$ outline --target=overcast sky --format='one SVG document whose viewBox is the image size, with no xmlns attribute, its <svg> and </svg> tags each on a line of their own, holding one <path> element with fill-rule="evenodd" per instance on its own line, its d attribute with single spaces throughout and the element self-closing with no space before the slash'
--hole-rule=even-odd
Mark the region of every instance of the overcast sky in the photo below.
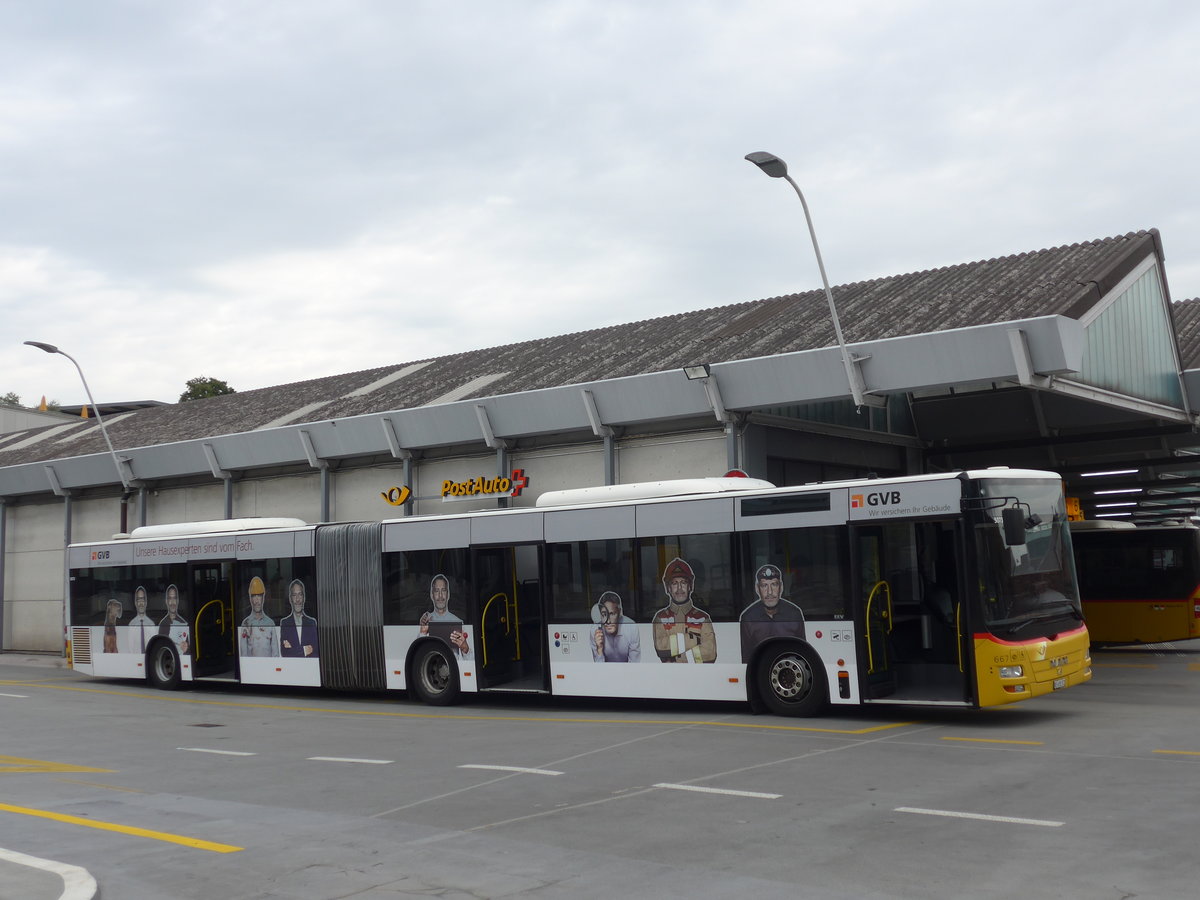
<svg viewBox="0 0 1200 900">
<path fill-rule="evenodd" d="M 1193 2 L 762 2 L 642 0 L 398 2 L 394 0 L 188 0 L 41 0 L 0 5 L 0 393 L 78 403 L 86 399 L 70 361 L 21 345 L 26 338 L 56 343 L 80 361 L 97 400 L 176 399 L 188 378 L 206 374 L 244 390 L 815 288 L 821 284 L 799 201 L 785 182 L 766 178 L 742 156 L 763 148 L 786 158 L 810 205 L 831 283 L 839 284 L 1157 228 L 1162 232 L 1172 299 L 1200 297 L 1200 212 L 1195 189 L 1200 142 L 1200 5 Z"/>
</svg>

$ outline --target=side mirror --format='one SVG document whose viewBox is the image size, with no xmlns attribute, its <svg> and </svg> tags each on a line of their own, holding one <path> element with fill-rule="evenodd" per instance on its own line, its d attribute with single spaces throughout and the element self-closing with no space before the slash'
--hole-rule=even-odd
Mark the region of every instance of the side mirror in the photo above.
<svg viewBox="0 0 1200 900">
<path fill-rule="evenodd" d="M 1023 510 L 1017 507 L 1010 507 L 1002 510 L 1003 533 L 1006 543 L 1010 546 L 1018 546 L 1026 544 L 1026 537 L 1025 514 Z"/>
</svg>

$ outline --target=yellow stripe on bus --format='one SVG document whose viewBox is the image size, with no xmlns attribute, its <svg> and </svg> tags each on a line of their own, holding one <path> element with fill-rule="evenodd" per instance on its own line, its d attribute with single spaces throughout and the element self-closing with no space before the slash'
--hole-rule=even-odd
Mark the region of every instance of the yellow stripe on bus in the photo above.
<svg viewBox="0 0 1200 900">
<path fill-rule="evenodd" d="M 25 815 L 81 826 L 147 838 L 213 852 L 224 853 L 239 852 L 245 848 L 178 835 L 58 813 L 0 803 L 0 810 Z"/>
</svg>

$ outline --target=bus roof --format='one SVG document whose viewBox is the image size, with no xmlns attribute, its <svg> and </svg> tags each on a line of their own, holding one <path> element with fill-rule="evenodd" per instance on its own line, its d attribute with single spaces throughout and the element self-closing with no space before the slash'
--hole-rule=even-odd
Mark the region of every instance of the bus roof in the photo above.
<svg viewBox="0 0 1200 900">
<path fill-rule="evenodd" d="M 546 492 L 539 496 L 536 502 L 536 507 L 577 505 L 679 496 L 765 489 L 771 489 L 776 486 L 768 481 L 746 477 L 711 477 L 606 485 Z"/>
<path fill-rule="evenodd" d="M 305 527 L 309 524 L 298 518 L 280 517 L 249 517 L 247 518 L 141 526 L 126 534 L 114 535 L 114 539 L 146 540 L 206 534 L 261 530 L 284 530 Z"/>
</svg>

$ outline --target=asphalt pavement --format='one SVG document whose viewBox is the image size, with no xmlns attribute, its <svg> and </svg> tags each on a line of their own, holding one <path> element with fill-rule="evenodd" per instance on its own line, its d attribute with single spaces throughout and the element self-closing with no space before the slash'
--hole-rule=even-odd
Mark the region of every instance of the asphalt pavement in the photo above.
<svg viewBox="0 0 1200 900">
<path fill-rule="evenodd" d="M 0 847 L 0 900 L 93 900 L 100 896 L 96 883 L 86 871 L 51 859 L 30 856 Z M 51 654 L 37 654 L 0 652 L 0 664 L 49 668 L 66 668 L 66 662 L 62 656 Z"/>
</svg>

